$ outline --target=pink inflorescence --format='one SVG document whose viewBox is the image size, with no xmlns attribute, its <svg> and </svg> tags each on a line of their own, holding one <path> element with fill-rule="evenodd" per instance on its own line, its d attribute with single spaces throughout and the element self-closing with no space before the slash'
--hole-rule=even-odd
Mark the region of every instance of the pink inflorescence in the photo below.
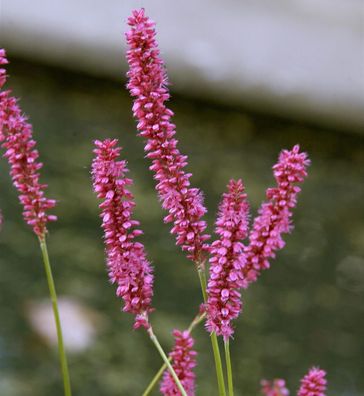
<svg viewBox="0 0 364 396">
<path fill-rule="evenodd" d="M 32 136 L 32 128 L 27 119 L 22 113 L 16 99 L 10 95 L 11 91 L 0 91 L 0 142 L 2 142 L 2 147 L 6 150 L 4 156 L 7 158 L 11 168 L 10 173 L 14 185 L 20 193 L 19 199 L 24 208 L 23 215 L 26 222 L 31 226 L 38 237 L 43 238 L 47 232 L 46 226 L 48 221 L 56 221 L 56 216 L 47 214 L 47 211 L 55 206 L 55 200 L 44 197 L 44 191 L 47 185 L 41 184 L 39 180 L 40 176 L 39 171 L 42 167 L 42 163 L 38 162 L 39 152 L 35 149 L 36 143 Z M 6 81 L 6 73 L 4 69 L 0 67 L 0 89 Z M 8 63 L 6 57 L 5 52 L 2 48 L 0 51 L 0 65 Z"/>
<path fill-rule="evenodd" d="M 273 381 L 263 380 L 261 382 L 261 391 L 264 396 L 288 396 L 290 391 L 286 388 L 286 384 L 284 379 L 274 379 Z"/>
<path fill-rule="evenodd" d="M 147 139 L 145 149 L 148 158 L 152 160 L 151 170 L 155 172 L 156 187 L 163 206 L 169 213 L 163 220 L 174 223 L 171 233 L 176 234 L 177 243 L 183 250 L 188 252 L 188 257 L 195 262 L 202 260 L 203 253 L 208 250 L 208 245 L 204 242 L 210 237 L 205 234 L 206 222 L 201 219 L 206 210 L 203 204 L 203 196 L 199 189 L 190 187 L 190 178 L 192 174 L 183 171 L 187 164 L 187 156 L 181 154 L 177 147 L 178 141 L 174 138 L 175 132 L 175 125 L 170 121 L 174 113 L 166 107 L 165 103 L 170 97 L 167 87 L 167 78 L 164 67 L 155 38 L 155 23 L 145 16 L 143 9 L 134 11 L 128 22 L 131 28 L 126 34 L 127 41 L 129 48 L 127 55 L 129 66 L 129 71 L 127 75 L 129 79 L 128 88 L 135 99 L 133 107 L 133 112 L 138 122 L 139 135 Z"/>
<path fill-rule="evenodd" d="M 326 386 L 327 382 L 325 377 L 326 373 L 324 370 L 314 367 L 309 370 L 309 372 L 301 381 L 301 386 L 298 392 L 297 396 L 325 396 Z"/>
<path fill-rule="evenodd" d="M 295 207 L 300 187 L 295 184 L 303 182 L 307 174 L 306 169 L 310 162 L 307 157 L 306 153 L 300 151 L 299 145 L 295 145 L 291 151 L 283 150 L 280 154 L 278 162 L 273 168 L 274 174 L 277 184 L 276 188 L 269 188 L 266 193 L 268 201 L 264 202 L 259 210 L 259 215 L 255 218 L 252 230 L 249 236 L 249 245 L 245 248 L 246 258 L 246 263 L 243 272 L 247 285 L 256 280 L 259 275 L 261 270 L 269 268 L 269 259 L 274 258 L 276 251 L 283 248 L 285 243 L 282 238 L 282 234 L 290 232 L 292 228 L 291 222 L 292 210 Z"/>
<path fill-rule="evenodd" d="M 194 341 L 189 332 L 186 330 L 182 332 L 178 330 L 174 330 L 173 333 L 175 340 L 175 344 L 173 350 L 169 355 L 172 360 L 172 365 L 178 377 L 188 396 L 193 396 L 195 393 L 195 374 L 193 370 L 196 365 L 196 358 L 197 352 L 193 350 Z M 177 387 L 173 378 L 168 370 L 165 370 L 160 387 L 161 393 L 166 396 L 178 396 L 181 394 Z"/>
<path fill-rule="evenodd" d="M 244 246 L 241 241 L 246 238 L 248 231 L 248 217 L 249 207 L 243 184 L 241 180 L 231 180 L 228 185 L 228 192 L 223 194 L 223 198 L 219 208 L 219 212 L 216 224 L 216 233 L 220 238 L 211 244 L 210 275 L 207 287 L 208 298 L 207 307 L 207 320 L 206 325 L 208 330 L 222 336 L 227 340 L 233 333 L 232 320 L 239 316 L 241 309 L 241 295 L 239 290 L 245 285 L 245 281 L 242 275 L 242 270 L 245 264 Z"/>
<path fill-rule="evenodd" d="M 143 232 L 135 227 L 139 226 L 139 222 L 132 219 L 132 214 L 135 204 L 133 195 L 127 188 L 133 181 L 125 176 L 128 171 L 125 160 L 117 161 L 121 148 L 117 146 L 117 140 L 107 139 L 103 141 L 95 141 L 96 150 L 94 148 L 95 157 L 92 164 L 92 173 L 94 190 L 98 198 L 104 200 L 99 206 L 101 210 L 102 226 L 104 230 L 108 271 L 111 282 L 117 284 L 117 296 L 123 298 L 124 302 L 123 311 L 131 313 L 136 315 L 135 328 L 142 326 L 149 328 L 148 313 L 152 311 L 151 302 L 153 294 L 153 279 L 152 268 L 147 259 L 143 244 L 133 240 Z"/>
</svg>

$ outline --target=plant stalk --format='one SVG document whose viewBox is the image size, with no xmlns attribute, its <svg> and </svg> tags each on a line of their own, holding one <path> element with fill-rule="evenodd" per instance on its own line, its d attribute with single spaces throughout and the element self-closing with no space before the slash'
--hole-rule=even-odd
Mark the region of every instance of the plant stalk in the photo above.
<svg viewBox="0 0 364 396">
<path fill-rule="evenodd" d="M 171 374 L 177 386 L 180 391 L 182 396 L 188 396 L 182 385 L 169 360 L 160 344 L 151 327 L 147 330 L 151 340 L 157 349 L 162 358 Z"/>
<path fill-rule="evenodd" d="M 230 354 L 229 340 L 227 339 L 228 340 L 224 340 L 225 353 L 226 367 L 227 371 L 228 391 L 229 396 L 234 396 L 233 382 L 232 369 Z"/>
<path fill-rule="evenodd" d="M 215 332 L 212 332 L 210 336 L 213 352 L 215 364 L 216 373 L 218 382 L 219 396 L 226 396 L 225 383 L 222 364 L 220 353 L 217 336 Z M 206 277 L 205 270 L 199 266 L 197 268 L 204 302 L 207 303 L 206 281 Z"/>
<path fill-rule="evenodd" d="M 64 345 L 60 316 L 59 313 L 57 296 L 48 253 L 46 241 L 45 237 L 41 238 L 41 236 L 39 239 L 44 265 L 47 280 L 52 304 L 53 311 L 57 334 L 59 355 L 64 387 L 64 396 L 71 396 L 72 394 L 68 367 L 66 353 Z"/>
<path fill-rule="evenodd" d="M 153 389 L 156 385 L 160 379 L 167 367 L 166 363 L 164 363 L 156 374 L 143 393 L 142 396 L 148 396 Z M 168 360 L 171 361 L 170 357 Z"/>
<path fill-rule="evenodd" d="M 155 386 L 160 379 L 164 372 L 167 368 L 167 365 L 164 363 L 155 375 L 143 393 L 142 396 L 148 396 Z M 197 315 L 190 324 L 187 330 L 191 333 L 194 328 L 207 316 L 204 312 L 202 315 Z M 171 358 L 168 358 L 169 361 L 171 361 Z"/>
</svg>

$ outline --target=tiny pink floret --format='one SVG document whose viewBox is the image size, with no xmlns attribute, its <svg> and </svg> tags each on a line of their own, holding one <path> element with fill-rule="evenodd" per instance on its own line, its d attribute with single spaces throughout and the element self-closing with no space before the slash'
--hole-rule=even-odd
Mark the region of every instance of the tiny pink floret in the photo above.
<svg viewBox="0 0 364 396">
<path fill-rule="evenodd" d="M 300 152 L 299 145 L 295 145 L 292 150 L 283 150 L 280 154 L 278 162 L 273 168 L 275 178 L 277 183 L 276 187 L 268 189 L 266 193 L 267 201 L 263 203 L 254 221 L 252 230 L 249 236 L 249 245 L 245 248 L 246 256 L 246 263 L 243 272 L 247 285 L 257 279 L 262 270 L 269 268 L 269 260 L 275 257 L 276 251 L 282 249 L 285 244 L 282 238 L 282 234 L 290 232 L 293 227 L 291 223 L 292 209 L 296 206 L 297 198 L 300 188 L 296 183 L 302 183 L 307 175 L 307 168 L 310 163 L 305 152 Z"/>
<path fill-rule="evenodd" d="M 289 391 L 286 386 L 285 380 L 283 379 L 274 379 L 273 381 L 263 380 L 261 382 L 261 393 L 265 396 L 289 396 Z"/>
<path fill-rule="evenodd" d="M 326 373 L 324 370 L 314 367 L 309 370 L 309 372 L 301 381 L 301 386 L 298 392 L 297 396 L 325 396 L 326 387 L 327 383 L 326 377 Z"/>
<path fill-rule="evenodd" d="M 188 254 L 188 258 L 196 262 L 203 260 L 204 253 L 208 252 L 208 246 L 205 242 L 209 237 L 205 232 L 206 222 L 200 218 L 207 212 L 203 202 L 203 196 L 199 189 L 190 187 L 190 178 L 193 174 L 183 171 L 187 164 L 187 156 L 181 154 L 177 147 L 178 142 L 175 138 L 175 125 L 170 121 L 174 113 L 166 107 L 165 103 L 170 97 L 167 87 L 167 78 L 156 40 L 155 23 L 146 16 L 143 9 L 134 11 L 127 21 L 131 28 L 126 34 L 126 38 L 129 48 L 127 55 L 129 70 L 127 74 L 129 81 L 127 86 L 130 92 L 131 96 L 135 97 L 133 108 L 133 113 L 138 122 L 137 127 L 140 136 L 146 138 L 145 150 L 148 158 L 152 160 L 151 170 L 155 173 L 154 178 L 157 183 L 156 188 L 163 206 L 169 213 L 165 218 L 165 222 L 173 222 L 171 233 L 176 234 L 176 243 L 182 247 Z"/>
<path fill-rule="evenodd" d="M 173 349 L 169 355 L 172 361 L 172 365 L 178 377 L 188 396 L 195 396 L 195 374 L 193 370 L 196 365 L 196 358 L 197 352 L 193 350 L 194 340 L 187 330 L 184 331 L 174 330 L 173 335 L 175 339 L 175 344 Z M 161 393 L 165 396 L 180 396 L 180 392 L 173 378 L 167 369 L 164 373 L 160 388 Z"/>
<path fill-rule="evenodd" d="M 246 238 L 248 231 L 248 219 L 249 207 L 243 184 L 241 180 L 231 180 L 228 185 L 228 192 L 224 194 L 219 209 L 215 232 L 220 238 L 212 243 L 211 247 L 210 270 L 207 288 L 208 299 L 207 304 L 207 318 L 206 327 L 209 332 L 214 332 L 218 335 L 222 335 L 227 340 L 233 333 L 232 320 L 237 318 L 241 311 L 241 296 L 240 289 L 245 285 L 245 281 L 242 275 L 242 271 L 245 265 L 245 258 L 244 247 L 242 240 Z"/>
<path fill-rule="evenodd" d="M 22 113 L 16 99 L 10 96 L 11 91 L 0 91 L 0 138 L 1 146 L 6 150 L 4 155 L 7 159 L 10 165 L 10 173 L 14 185 L 19 193 L 19 200 L 23 207 L 23 216 L 26 223 L 30 225 L 37 236 L 43 239 L 47 231 L 46 225 L 50 221 L 54 221 L 57 219 L 55 215 L 50 215 L 46 212 L 55 206 L 56 200 L 45 198 L 44 191 L 48 185 L 41 184 L 39 170 L 43 167 L 42 163 L 38 161 L 39 154 L 36 148 L 36 142 L 33 138 L 31 125 L 27 122 L 27 118 Z M 6 81 L 6 73 L 4 69 L 0 67 L 0 89 Z M 0 65 L 8 64 L 4 49 L 0 49 Z"/>
<path fill-rule="evenodd" d="M 134 327 L 149 327 L 148 313 L 152 311 L 151 302 L 153 294 L 153 270 L 147 259 L 143 244 L 135 241 L 136 237 L 142 234 L 141 230 L 137 229 L 140 223 L 132 218 L 132 213 L 135 206 L 134 197 L 127 187 L 132 184 L 132 180 L 124 175 L 128 172 L 125 160 L 118 160 L 121 148 L 117 146 L 117 140 L 107 139 L 103 141 L 95 141 L 95 157 L 92 164 L 93 187 L 97 197 L 103 201 L 99 206 L 101 210 L 102 226 L 104 230 L 104 237 L 106 249 L 108 271 L 111 282 L 117 285 L 117 296 L 124 300 L 124 306 L 123 311 L 136 315 Z"/>
<path fill-rule="evenodd" d="M 8 61 L 6 57 L 6 54 L 5 50 L 0 48 L 0 65 L 4 65 L 8 64 Z M 6 71 L 5 69 L 0 67 L 0 90 L 6 81 Z"/>
</svg>

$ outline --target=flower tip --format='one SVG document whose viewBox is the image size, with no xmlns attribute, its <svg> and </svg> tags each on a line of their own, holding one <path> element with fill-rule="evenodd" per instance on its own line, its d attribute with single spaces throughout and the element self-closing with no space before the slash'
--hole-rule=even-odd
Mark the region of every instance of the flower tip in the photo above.
<svg viewBox="0 0 364 396">
<path fill-rule="evenodd" d="M 102 141 L 100 140 L 94 140 L 94 144 L 99 147 L 102 145 Z"/>
<path fill-rule="evenodd" d="M 7 64 L 9 63 L 6 56 L 6 52 L 5 49 L 1 48 L 0 49 L 0 64 Z"/>
<path fill-rule="evenodd" d="M 325 396 L 326 387 L 327 383 L 326 376 L 326 372 L 318 367 L 312 367 L 309 371 L 303 378 L 301 381 L 301 386 L 298 393 L 298 396 Z"/>
</svg>

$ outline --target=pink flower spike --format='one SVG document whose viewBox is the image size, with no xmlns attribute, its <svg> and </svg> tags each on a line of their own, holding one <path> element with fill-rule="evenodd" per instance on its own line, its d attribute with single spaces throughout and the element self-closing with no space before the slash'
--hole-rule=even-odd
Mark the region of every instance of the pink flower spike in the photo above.
<svg viewBox="0 0 364 396">
<path fill-rule="evenodd" d="M 94 149 L 95 157 L 92 163 L 92 174 L 94 190 L 97 196 L 102 202 L 99 206 L 101 210 L 102 226 L 104 230 L 108 272 L 111 282 L 117 285 L 116 295 L 124 300 L 124 306 L 123 311 L 136 315 L 134 328 L 149 327 L 148 313 L 152 311 L 151 302 L 153 294 L 153 270 L 147 259 L 143 244 L 134 240 L 143 232 L 134 227 L 139 227 L 139 222 L 132 219 L 132 213 L 135 206 L 134 197 L 127 187 L 132 184 L 132 180 L 124 175 L 128 172 L 125 160 L 117 161 L 121 148 L 116 146 L 118 141 L 107 139 L 103 141 L 95 141 L 96 150 Z"/>
<path fill-rule="evenodd" d="M 11 91 L 0 91 L 0 142 L 2 142 L 2 147 L 6 150 L 4 156 L 7 158 L 10 165 L 10 173 L 14 185 L 20 194 L 18 199 L 23 206 L 23 216 L 26 223 L 30 225 L 37 236 L 42 239 L 47 232 L 46 224 L 50 221 L 56 221 L 56 216 L 47 214 L 47 211 L 55 206 L 56 200 L 46 198 L 43 193 L 47 186 L 40 183 L 40 176 L 39 171 L 43 165 L 38 160 L 39 154 L 37 149 L 35 149 L 36 143 L 32 135 L 32 128 L 27 119 L 22 113 L 16 99 L 10 96 Z M 5 82 L 6 78 L 6 73 L 4 69 L 0 67 L 0 89 Z M 0 49 L 0 65 L 8 63 L 3 49 Z"/>
<path fill-rule="evenodd" d="M 291 223 L 292 211 L 296 204 L 298 194 L 301 189 L 295 184 L 303 182 L 307 175 L 306 169 L 310 163 L 305 152 L 300 152 L 299 145 L 295 145 L 291 151 L 283 150 L 280 154 L 278 162 L 273 168 L 274 174 L 277 184 L 276 188 L 268 188 L 266 194 L 268 201 L 264 202 L 258 212 L 258 215 L 254 221 L 252 230 L 249 236 L 249 245 L 245 248 L 246 256 L 246 264 L 243 270 L 243 274 L 246 280 L 247 285 L 257 279 L 261 270 L 269 268 L 269 259 L 274 258 L 276 251 L 283 248 L 285 243 L 282 238 L 282 234 L 290 232 L 293 227 Z"/>
<path fill-rule="evenodd" d="M 274 379 L 273 381 L 263 380 L 261 382 L 261 391 L 263 395 L 268 396 L 289 396 L 289 391 L 286 387 L 286 384 L 284 379 Z"/>
<path fill-rule="evenodd" d="M 297 396 L 325 396 L 326 386 L 327 382 L 326 378 L 326 373 L 325 371 L 315 367 L 314 367 L 309 370 L 309 372 L 301 381 L 301 386 L 298 392 Z"/>
<path fill-rule="evenodd" d="M 175 346 L 169 355 L 172 360 L 172 365 L 182 385 L 186 391 L 188 396 L 194 396 L 195 392 L 195 374 L 193 370 L 196 365 L 196 358 L 197 352 L 192 349 L 194 342 L 193 338 L 187 330 L 182 332 L 178 330 L 174 330 L 173 335 L 175 339 Z M 180 392 L 177 387 L 173 378 L 167 369 L 164 373 L 160 386 L 161 393 L 165 396 L 179 396 Z"/>
<path fill-rule="evenodd" d="M 249 207 L 243 184 L 241 180 L 236 181 L 231 180 L 228 185 L 228 192 L 224 194 L 219 209 L 215 232 L 220 238 L 211 244 L 210 272 L 207 288 L 208 299 L 207 304 L 207 319 L 206 326 L 208 330 L 222 336 L 227 340 L 233 333 L 232 320 L 237 318 L 241 311 L 241 298 L 240 289 L 245 285 L 242 270 L 245 264 L 245 258 L 244 247 L 241 241 L 246 238 L 248 231 L 248 217 Z"/>
<path fill-rule="evenodd" d="M 200 219 L 206 212 L 203 202 L 203 196 L 199 189 L 190 187 L 190 180 L 191 174 L 183 171 L 187 164 L 187 156 L 181 154 L 177 147 L 178 142 L 175 138 L 175 125 L 170 121 L 174 113 L 166 107 L 165 103 L 170 97 L 167 87 L 168 81 L 155 37 L 155 23 L 145 16 L 144 9 L 134 11 L 127 21 L 131 28 L 126 34 L 126 38 L 129 48 L 127 55 L 129 70 L 127 74 L 129 81 L 127 86 L 130 92 L 131 96 L 135 97 L 133 108 L 133 113 L 138 122 L 137 127 L 140 136 L 146 138 L 145 150 L 148 158 L 152 160 L 152 164 L 150 168 L 154 173 L 154 178 L 157 182 L 156 189 L 162 202 L 162 206 L 170 213 L 164 218 L 164 222 L 173 222 L 171 233 L 176 235 L 176 243 L 181 246 L 191 260 L 198 262 L 202 261 L 204 255 L 208 250 L 208 246 L 205 242 L 210 237 L 205 234 L 206 222 Z"/>
</svg>

